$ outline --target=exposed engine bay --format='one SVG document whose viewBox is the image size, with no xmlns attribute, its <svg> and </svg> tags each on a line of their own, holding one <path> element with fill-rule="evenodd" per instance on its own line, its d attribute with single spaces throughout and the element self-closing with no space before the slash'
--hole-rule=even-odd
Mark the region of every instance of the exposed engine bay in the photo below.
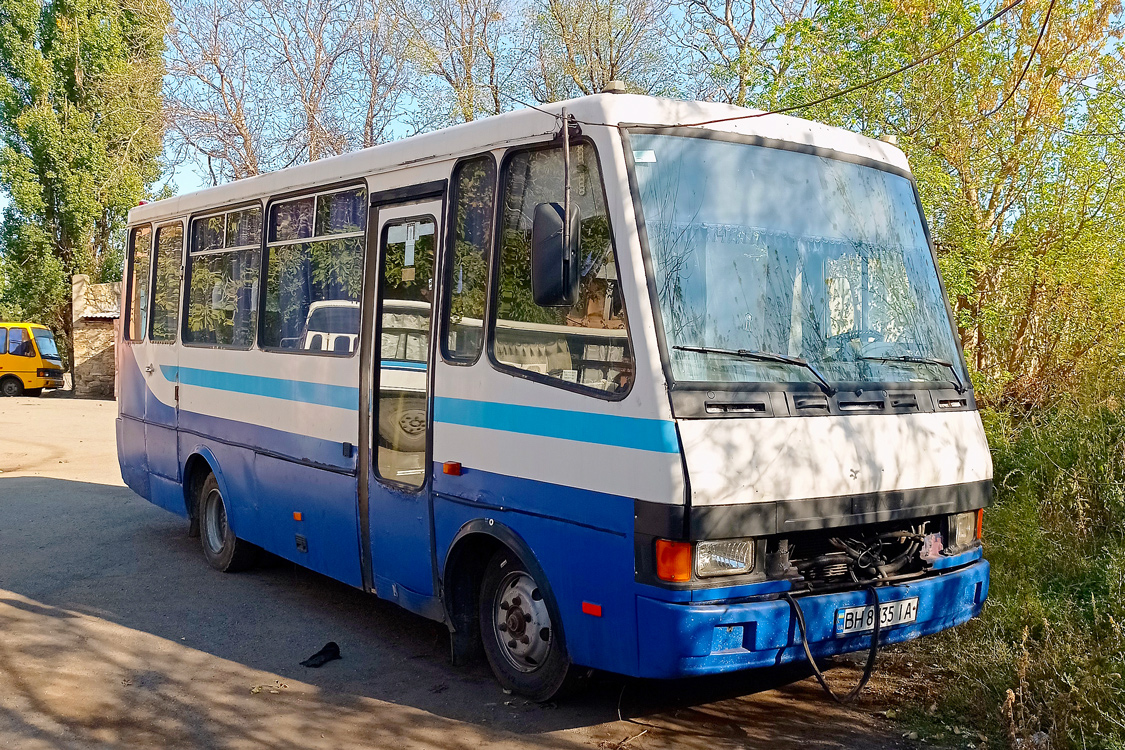
<svg viewBox="0 0 1125 750">
<path fill-rule="evenodd" d="M 794 533 L 768 540 L 766 554 L 766 573 L 769 578 L 789 578 L 799 589 L 802 582 L 811 590 L 822 590 L 906 580 L 924 575 L 946 548 L 945 520 L 940 517 L 854 527 L 847 527 Z"/>
</svg>

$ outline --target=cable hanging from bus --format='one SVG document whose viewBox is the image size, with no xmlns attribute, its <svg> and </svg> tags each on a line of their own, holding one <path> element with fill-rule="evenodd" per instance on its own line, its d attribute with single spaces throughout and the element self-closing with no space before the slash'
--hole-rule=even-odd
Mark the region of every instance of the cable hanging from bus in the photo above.
<svg viewBox="0 0 1125 750">
<path fill-rule="evenodd" d="M 511 113 L 137 207 L 130 214 L 119 361 L 117 435 L 122 477 L 140 496 L 186 518 L 210 565 L 223 572 L 246 568 L 263 549 L 448 625 L 456 662 L 483 652 L 502 686 L 541 701 L 559 694 L 595 669 L 653 679 L 719 673 L 869 649 L 941 631 L 978 615 L 988 594 L 989 570 L 980 542 L 981 513 L 991 499 L 992 462 L 913 179 L 903 153 L 888 143 L 784 115 L 737 119 L 749 109 L 621 94 L 601 94 Z"/>
</svg>

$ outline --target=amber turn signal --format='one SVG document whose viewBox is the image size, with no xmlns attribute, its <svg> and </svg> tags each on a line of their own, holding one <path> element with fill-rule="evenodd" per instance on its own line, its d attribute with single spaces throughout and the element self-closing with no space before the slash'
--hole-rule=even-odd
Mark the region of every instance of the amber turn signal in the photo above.
<svg viewBox="0 0 1125 750">
<path fill-rule="evenodd" d="M 655 544 L 657 577 L 662 580 L 670 582 L 686 582 L 692 579 L 692 547 L 691 543 L 658 539 Z"/>
</svg>

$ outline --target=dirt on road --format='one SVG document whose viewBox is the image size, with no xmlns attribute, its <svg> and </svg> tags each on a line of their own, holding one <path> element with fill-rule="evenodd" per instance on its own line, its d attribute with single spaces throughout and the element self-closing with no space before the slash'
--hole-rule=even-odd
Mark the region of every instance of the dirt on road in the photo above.
<svg viewBox="0 0 1125 750">
<path fill-rule="evenodd" d="M 116 455 L 113 402 L 57 398 L 0 398 L 0 748 L 156 747 L 261 748 L 477 748 L 770 748 L 899 748 L 914 744 L 901 739 L 902 729 L 878 715 L 892 706 L 868 697 L 854 709 L 831 704 L 804 667 L 752 672 L 726 677 L 655 683 L 598 674 L 590 690 L 560 704 L 540 705 L 503 693 L 484 666 L 452 668 L 445 627 L 412 615 L 360 591 L 274 558 L 249 574 L 226 575 L 209 568 L 183 520 L 145 502 L 122 484 Z M 298 664 L 330 640 L 339 643 L 344 658 L 314 670 Z M 834 669 L 830 677 L 848 685 L 858 676 L 852 667 Z"/>
</svg>

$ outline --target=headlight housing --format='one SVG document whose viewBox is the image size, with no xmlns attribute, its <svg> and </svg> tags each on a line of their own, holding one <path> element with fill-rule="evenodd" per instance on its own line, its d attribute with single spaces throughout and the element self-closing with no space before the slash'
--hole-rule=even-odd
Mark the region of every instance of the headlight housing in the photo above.
<svg viewBox="0 0 1125 750">
<path fill-rule="evenodd" d="M 699 578 L 734 575 L 749 573 L 754 568 L 754 539 L 730 539 L 728 540 L 706 541 L 697 542 L 695 548 L 695 572 Z"/>
<path fill-rule="evenodd" d="M 969 546 L 979 537 L 979 522 L 983 511 L 977 510 L 950 515 L 948 519 L 948 532 L 947 547 L 958 548 Z"/>
</svg>

